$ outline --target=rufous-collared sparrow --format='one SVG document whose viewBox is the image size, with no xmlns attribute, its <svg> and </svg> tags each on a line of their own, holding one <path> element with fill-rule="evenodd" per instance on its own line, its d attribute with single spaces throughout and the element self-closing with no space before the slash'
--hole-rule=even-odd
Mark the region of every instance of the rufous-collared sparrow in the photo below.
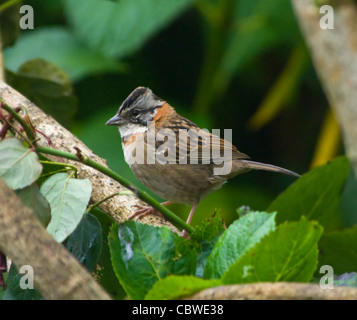
<svg viewBox="0 0 357 320">
<path fill-rule="evenodd" d="M 146 186 L 159 196 L 169 201 L 163 204 L 174 203 L 193 204 L 187 220 L 190 223 L 198 204 L 204 197 L 220 187 L 228 179 L 253 169 L 271 171 L 299 177 L 299 175 L 289 170 L 268 164 L 251 161 L 248 156 L 240 152 L 228 141 L 201 129 L 194 123 L 176 113 L 175 109 L 165 101 L 158 97 L 149 88 L 137 87 L 125 100 L 120 107 L 116 115 L 105 124 L 118 126 L 121 137 L 125 159 L 138 179 Z M 146 214 L 154 212 L 153 208 L 139 210 L 133 214 L 131 218 L 138 214 Z"/>
</svg>

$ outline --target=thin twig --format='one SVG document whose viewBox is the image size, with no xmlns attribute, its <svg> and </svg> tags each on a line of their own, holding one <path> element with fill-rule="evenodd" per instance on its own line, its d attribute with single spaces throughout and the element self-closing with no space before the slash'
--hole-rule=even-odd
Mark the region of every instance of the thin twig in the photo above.
<svg viewBox="0 0 357 320">
<path fill-rule="evenodd" d="M 150 205 L 154 208 L 159 211 L 169 220 L 176 226 L 186 230 L 191 233 L 195 230 L 193 227 L 187 224 L 180 218 L 167 208 L 163 206 L 147 193 L 137 188 L 129 181 L 119 175 L 110 169 L 94 161 L 88 157 L 78 154 L 74 154 L 55 149 L 50 148 L 46 147 L 36 146 L 36 152 L 43 154 L 47 154 L 57 156 L 71 160 L 80 162 L 97 170 L 110 177 L 131 191 L 139 198 Z"/>
</svg>

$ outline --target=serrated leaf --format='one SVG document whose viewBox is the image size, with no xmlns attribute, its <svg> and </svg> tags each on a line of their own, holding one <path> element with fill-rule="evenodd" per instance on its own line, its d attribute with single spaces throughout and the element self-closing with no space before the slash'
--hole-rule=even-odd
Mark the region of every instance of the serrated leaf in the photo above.
<svg viewBox="0 0 357 320">
<path fill-rule="evenodd" d="M 276 213 L 268 214 L 264 212 L 250 212 L 232 223 L 226 231 L 222 235 L 216 243 L 211 253 L 208 258 L 204 272 L 204 278 L 219 279 L 228 269 L 236 261 L 255 245 L 265 236 L 275 229 L 275 219 Z"/>
<path fill-rule="evenodd" d="M 341 191 L 349 172 L 349 163 L 347 157 L 339 157 L 327 164 L 316 168 L 304 175 L 293 184 L 273 201 L 267 210 L 268 212 L 277 211 L 277 224 L 287 220 L 292 221 L 299 220 L 302 215 L 311 220 L 318 220 L 321 225 L 328 231 L 335 229 L 341 225 L 341 219 L 338 211 L 338 207 Z"/>
<path fill-rule="evenodd" d="M 161 0 L 138 0 L 134 1 L 130 0 L 112 1 L 84 0 L 68 0 L 64 2 L 65 4 L 65 13 L 77 36 L 92 49 L 108 57 L 122 57 L 130 54 L 141 47 L 150 37 L 174 19 L 186 9 L 193 4 L 193 0 L 177 0 L 173 1 Z M 91 30 L 90 34 L 87 30 Z"/>
<path fill-rule="evenodd" d="M 7 138 L 0 142 L 0 176 L 7 184 L 11 189 L 21 189 L 31 184 L 39 178 L 42 168 L 36 153 L 25 147 L 15 138 Z"/>
<path fill-rule="evenodd" d="M 317 266 L 317 254 L 318 256 L 317 244 L 322 233 L 323 228 L 313 221 L 309 222 L 303 217 L 299 222 L 286 222 L 278 226 L 277 230 L 271 233 L 239 259 L 222 275 L 222 282 L 225 284 L 232 284 L 258 282 L 268 282 L 287 281 L 306 282 L 310 281 Z"/>
<path fill-rule="evenodd" d="M 199 291 L 209 288 L 218 286 L 222 284 L 220 280 L 210 280 L 202 279 L 192 276 L 177 276 L 173 275 L 160 280 L 155 283 L 152 288 L 145 297 L 146 300 L 166 300 L 179 299 L 184 297 L 189 296 Z"/>
<path fill-rule="evenodd" d="M 357 239 L 357 226 L 352 227 L 354 228 L 350 228 L 339 231 L 336 231 L 328 233 L 324 233 L 319 243 L 319 266 L 326 265 L 332 266 L 335 274 L 340 274 L 348 272 L 353 272 L 357 271 L 357 253 L 356 249 Z"/>
<path fill-rule="evenodd" d="M 33 184 L 25 188 L 18 191 L 17 194 L 21 199 L 24 205 L 32 209 L 40 221 L 41 221 L 42 225 L 47 226 L 50 221 L 51 217 L 51 209 L 49 204 L 40 192 L 40 190 L 37 184 L 33 182 Z"/>
<path fill-rule="evenodd" d="M 78 225 L 84 214 L 90 198 L 92 187 L 90 180 L 86 179 L 72 179 L 67 173 L 58 173 L 47 179 L 41 186 L 40 190 L 51 206 L 51 220 L 47 228 L 47 230 L 57 242 L 62 242 Z"/>
<path fill-rule="evenodd" d="M 182 275 L 191 275 L 195 273 L 197 254 L 188 240 L 181 237 L 164 227 L 159 228 L 133 221 L 126 221 L 122 224 L 113 226 L 109 236 L 109 242 L 113 266 L 116 274 L 122 286 L 128 295 L 133 299 L 143 299 L 152 286 L 156 281 L 165 277 L 171 274 Z"/>
<path fill-rule="evenodd" d="M 71 233 L 66 242 L 66 247 L 77 259 L 80 263 L 86 267 L 88 271 L 93 272 L 98 262 L 101 251 L 102 241 L 102 233 L 101 226 L 99 222 L 95 216 L 87 213 L 83 215 L 82 219 L 76 229 Z"/>
</svg>

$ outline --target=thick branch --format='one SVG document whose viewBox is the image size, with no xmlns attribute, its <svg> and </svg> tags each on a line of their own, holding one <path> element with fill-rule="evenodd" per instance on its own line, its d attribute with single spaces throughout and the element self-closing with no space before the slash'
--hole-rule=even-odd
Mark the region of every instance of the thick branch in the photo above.
<svg viewBox="0 0 357 320">
<path fill-rule="evenodd" d="M 72 153 L 76 152 L 76 147 L 80 150 L 82 155 L 87 157 L 100 164 L 107 167 L 106 161 L 96 155 L 84 144 L 76 137 L 63 127 L 50 116 L 46 114 L 18 92 L 0 80 L 0 96 L 6 104 L 13 108 L 23 106 L 27 108 L 29 116 L 34 126 L 50 138 L 54 148 L 67 152 Z M 93 185 L 93 190 L 91 198 L 92 202 L 97 202 L 113 194 L 125 190 L 120 184 L 102 173 L 81 163 L 64 159 L 64 161 L 76 165 L 78 172 L 80 178 L 86 178 L 90 179 Z M 133 195 L 124 195 L 119 197 L 114 197 L 100 205 L 101 209 L 109 213 L 118 222 L 124 221 L 131 214 L 137 209 L 135 205 L 146 205 L 141 202 Z M 151 215 L 143 218 L 143 221 L 156 226 L 160 226 L 165 225 L 176 231 L 176 228 L 162 218 L 157 216 Z M 36 145 L 46 147 L 48 146 L 47 140 L 42 135 L 38 135 L 40 140 Z M 58 158 L 54 156 L 47 157 L 58 162 Z"/>
<path fill-rule="evenodd" d="M 319 285 L 315 284 L 293 283 L 280 282 L 274 283 L 270 283 L 259 283 L 239 285 L 231 285 L 223 286 L 207 289 L 193 295 L 188 299 L 199 300 L 357 300 L 357 288 L 341 287 L 336 286 L 332 289 L 321 289 Z"/>
<path fill-rule="evenodd" d="M 357 37 L 356 33 L 357 27 L 357 7 L 350 1 L 341 1 L 334 8 L 334 29 L 327 29 L 325 30 L 320 27 L 320 20 L 323 15 L 319 13 L 320 7 L 315 4 L 316 0 L 291 0 L 302 31 L 312 56 L 315 67 L 330 103 L 333 107 L 338 119 L 343 135 L 347 154 L 353 166 L 355 174 L 357 174 L 357 104 Z"/>
<path fill-rule="evenodd" d="M 24 265 L 31 265 L 34 271 L 34 276 L 35 288 L 38 289 L 45 298 L 50 299 L 111 299 L 108 295 L 99 285 L 86 270 L 63 246 L 55 241 L 48 233 L 31 210 L 23 206 L 22 202 L 12 190 L 0 178 L 0 250 L 11 258 L 17 267 Z"/>
</svg>

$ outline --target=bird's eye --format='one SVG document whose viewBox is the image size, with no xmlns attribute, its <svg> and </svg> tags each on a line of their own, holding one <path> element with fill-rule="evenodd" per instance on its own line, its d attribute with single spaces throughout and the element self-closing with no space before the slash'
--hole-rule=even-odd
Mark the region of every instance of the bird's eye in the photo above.
<svg viewBox="0 0 357 320">
<path fill-rule="evenodd" d="M 136 117 L 139 116 L 140 112 L 139 110 L 135 109 L 132 111 L 132 116 Z"/>
</svg>

